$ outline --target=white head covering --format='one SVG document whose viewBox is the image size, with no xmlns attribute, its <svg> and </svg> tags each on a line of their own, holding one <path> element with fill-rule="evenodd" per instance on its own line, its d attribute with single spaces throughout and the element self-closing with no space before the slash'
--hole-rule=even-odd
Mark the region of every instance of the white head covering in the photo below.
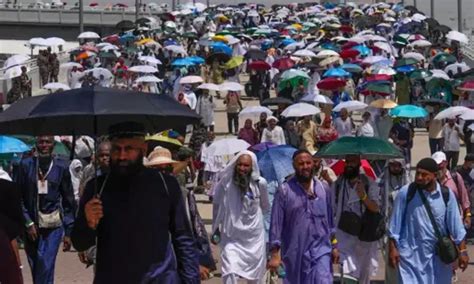
<svg viewBox="0 0 474 284">
<path fill-rule="evenodd" d="M 240 152 L 235 156 L 232 159 L 222 171 L 220 175 L 220 177 L 221 177 L 219 182 L 226 180 L 225 182 L 231 181 L 233 178 L 233 174 L 234 174 L 238 159 L 243 155 L 249 155 L 252 159 L 252 172 L 251 174 L 252 180 L 258 180 L 260 177 L 260 172 L 258 164 L 256 155 L 252 152 L 248 150 L 245 150 Z"/>
</svg>

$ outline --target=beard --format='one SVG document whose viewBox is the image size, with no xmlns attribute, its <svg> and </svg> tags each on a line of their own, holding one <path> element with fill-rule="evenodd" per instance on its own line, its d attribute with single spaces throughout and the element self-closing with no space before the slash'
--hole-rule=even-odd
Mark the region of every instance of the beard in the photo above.
<svg viewBox="0 0 474 284">
<path fill-rule="evenodd" d="M 296 172 L 295 175 L 296 178 L 299 183 L 308 183 L 312 180 L 314 172 L 314 168 L 313 170 L 310 174 L 306 174 L 302 172 Z"/>
<path fill-rule="evenodd" d="M 395 171 L 389 170 L 390 174 L 393 176 L 401 176 L 403 174 L 403 170 Z"/>
<path fill-rule="evenodd" d="M 143 153 L 140 153 L 136 160 L 121 160 L 123 161 L 117 160 L 118 161 L 111 160 L 110 163 L 110 172 L 118 175 L 125 176 L 130 176 L 135 174 L 138 173 L 143 166 Z"/>
<path fill-rule="evenodd" d="M 235 185 L 239 188 L 242 194 L 244 194 L 248 191 L 250 183 L 250 177 L 251 177 L 250 173 L 246 174 L 242 174 L 236 171 L 233 176 L 233 181 Z"/>
<path fill-rule="evenodd" d="M 424 184 L 416 183 L 417 187 L 424 190 L 430 188 L 435 182 L 434 180 L 426 184 Z"/>
<path fill-rule="evenodd" d="M 343 175 L 346 179 L 351 180 L 359 176 L 360 172 L 360 168 L 358 167 L 349 166 L 345 166 Z"/>
</svg>

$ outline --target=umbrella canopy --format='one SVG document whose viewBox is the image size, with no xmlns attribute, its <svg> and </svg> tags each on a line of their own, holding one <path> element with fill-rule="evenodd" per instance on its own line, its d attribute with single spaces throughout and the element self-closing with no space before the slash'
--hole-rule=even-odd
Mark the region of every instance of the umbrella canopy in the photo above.
<svg viewBox="0 0 474 284">
<path fill-rule="evenodd" d="M 232 57 L 230 60 L 225 63 L 224 68 L 229 69 L 233 69 L 238 67 L 243 63 L 244 57 L 242 56 L 234 56 L 236 57 Z"/>
<path fill-rule="evenodd" d="M 284 110 L 281 114 L 282 116 L 287 117 L 301 117 L 310 115 L 314 115 L 320 113 L 321 111 L 319 108 L 307 103 L 297 103 L 292 105 L 291 105 Z"/>
<path fill-rule="evenodd" d="M 100 37 L 97 33 L 88 31 L 82 33 L 76 38 L 81 39 L 99 39 Z"/>
<path fill-rule="evenodd" d="M 143 62 L 145 62 L 151 64 L 156 64 L 154 65 L 158 64 L 161 65 L 162 63 L 161 61 L 153 56 L 140 56 L 138 59 Z"/>
<path fill-rule="evenodd" d="M 226 138 L 224 139 L 218 140 L 212 143 L 206 150 L 206 155 L 211 156 L 218 156 L 231 155 L 247 149 L 251 146 L 250 144 L 245 141 L 241 139 L 231 138 Z"/>
<path fill-rule="evenodd" d="M 346 81 L 344 80 L 343 79 L 330 77 L 331 78 L 326 78 L 322 80 L 317 83 L 317 87 L 322 90 L 335 90 L 346 86 Z"/>
<path fill-rule="evenodd" d="M 352 74 L 346 71 L 342 68 L 338 67 L 339 68 L 332 68 L 327 70 L 323 75 L 323 77 L 350 77 L 351 75 Z"/>
<path fill-rule="evenodd" d="M 324 104 L 333 105 L 334 103 L 330 98 L 324 95 L 316 94 L 309 94 L 300 99 L 301 102 L 311 102 L 320 104 Z"/>
<path fill-rule="evenodd" d="M 14 55 L 10 57 L 5 61 L 3 66 L 4 68 L 8 68 L 16 65 L 20 65 L 26 63 L 30 58 L 29 56 L 25 55 L 21 55 L 17 54 L 19 55 Z"/>
<path fill-rule="evenodd" d="M 280 89 L 282 89 L 282 87 L 286 86 L 287 82 L 291 82 L 289 83 L 294 87 L 298 86 L 301 81 L 305 83 L 310 79 L 309 75 L 305 72 L 301 70 L 295 69 L 289 69 L 282 73 L 281 77 L 280 78 Z"/>
<path fill-rule="evenodd" d="M 218 85 L 211 83 L 204 83 L 200 85 L 196 88 L 201 89 L 203 89 L 216 91 L 220 91 L 220 89 Z"/>
<path fill-rule="evenodd" d="M 440 112 L 436 115 L 434 119 L 439 120 L 452 118 L 456 118 L 458 116 L 471 111 L 469 108 L 462 106 L 452 106 Z"/>
<path fill-rule="evenodd" d="M 353 58 L 357 57 L 360 53 L 358 50 L 354 49 L 344 49 L 339 53 L 341 57 L 342 58 L 346 59 L 347 58 Z"/>
<path fill-rule="evenodd" d="M 316 57 L 316 54 L 313 52 L 309 50 L 305 49 L 300 49 L 302 50 L 299 50 L 293 53 L 293 56 L 302 57 Z"/>
<path fill-rule="evenodd" d="M 398 104 L 388 99 L 377 99 L 379 100 L 372 101 L 369 106 L 376 108 L 387 109 L 391 109 L 397 107 Z"/>
<path fill-rule="evenodd" d="M 349 111 L 356 111 L 365 109 L 368 105 L 359 101 L 355 100 L 351 100 L 353 101 L 347 101 L 339 103 L 333 110 L 335 112 L 339 112 L 344 108 Z"/>
<path fill-rule="evenodd" d="M 268 149 L 279 146 L 270 142 L 265 142 L 261 143 L 254 145 L 247 149 L 255 153 L 267 150 Z"/>
<path fill-rule="evenodd" d="M 417 80 L 424 79 L 431 77 L 433 75 L 431 71 L 427 70 L 419 69 L 420 70 L 416 70 L 410 74 L 409 78 L 413 80 Z"/>
<path fill-rule="evenodd" d="M 19 100 L 14 103 L 6 110 L 0 114 L 0 127 L 5 134 L 54 135 L 102 135 L 107 134 L 111 125 L 127 121 L 133 121 L 143 124 L 147 132 L 155 133 L 165 128 L 175 128 L 196 122 L 200 118 L 196 113 L 185 106 L 181 105 L 172 98 L 155 94 L 135 92 L 98 87 L 77 89 L 41 96 L 35 96 Z"/>
<path fill-rule="evenodd" d="M 428 112 L 423 108 L 418 106 L 412 105 L 400 105 L 390 110 L 390 115 L 394 117 L 413 118 L 423 118 L 427 116 L 428 116 Z"/>
<path fill-rule="evenodd" d="M 151 141 L 155 142 L 156 143 L 152 143 L 154 147 L 153 148 L 157 146 L 161 146 L 165 148 L 173 150 L 173 149 L 180 150 L 178 149 L 184 145 L 177 139 L 169 137 L 170 136 L 163 135 L 163 133 L 159 133 L 154 135 L 145 137 L 145 140 L 150 142 Z"/>
<path fill-rule="evenodd" d="M 324 59 L 330 57 L 339 57 L 339 53 L 333 50 L 325 49 L 326 50 L 321 50 L 317 55 L 316 53 L 316 58 Z"/>
<path fill-rule="evenodd" d="M 282 182 L 285 178 L 294 173 L 292 161 L 292 157 L 297 149 L 287 145 L 280 145 L 257 153 L 258 163 L 260 169 L 263 177 L 268 181 L 273 181 Z"/>
<path fill-rule="evenodd" d="M 259 71 L 266 71 L 271 69 L 271 66 L 267 63 L 264 61 L 254 61 L 249 64 L 248 63 L 248 68 Z"/>
<path fill-rule="evenodd" d="M 295 61 L 290 58 L 286 57 L 288 58 L 281 58 L 276 60 L 272 65 L 272 67 L 277 69 L 280 70 L 287 70 L 291 68 L 296 64 Z"/>
<path fill-rule="evenodd" d="M 163 80 L 157 77 L 152 75 L 147 75 L 149 76 L 143 76 L 136 79 L 135 82 L 140 83 L 144 82 L 145 83 L 158 83 L 163 81 Z"/>
<path fill-rule="evenodd" d="M 368 161 L 364 159 L 365 160 L 361 160 L 361 166 L 364 172 L 364 174 L 371 178 L 374 182 L 377 178 L 375 172 L 372 167 Z M 340 160 L 335 163 L 331 165 L 331 169 L 333 170 L 335 175 L 338 176 L 343 175 L 345 167 L 345 162 L 344 160 Z"/>
<path fill-rule="evenodd" d="M 339 67 L 349 72 L 354 73 L 360 73 L 364 70 L 363 69 L 360 65 L 349 63 L 347 63 L 342 65 Z"/>
<path fill-rule="evenodd" d="M 157 68 L 153 67 L 154 66 L 144 65 L 136 65 L 138 66 L 133 66 L 128 69 L 128 71 L 138 73 L 154 73 L 158 72 Z"/>
<path fill-rule="evenodd" d="M 265 60 L 267 56 L 267 53 L 262 50 L 258 49 L 250 49 L 250 50 L 246 52 L 244 56 L 246 58 L 244 59 L 261 60 Z"/>
<path fill-rule="evenodd" d="M 202 77 L 193 75 L 189 76 L 186 76 L 180 79 L 179 83 L 182 84 L 191 84 L 202 83 L 203 81 Z"/>
<path fill-rule="evenodd" d="M 218 84 L 220 92 L 221 91 L 234 91 L 236 92 L 244 90 L 244 88 L 240 83 L 234 82 L 225 82 L 219 85 Z"/>
<path fill-rule="evenodd" d="M 135 28 L 135 23 L 129 20 L 123 20 L 119 22 L 115 25 L 116 30 L 117 29 L 122 30 L 130 30 Z"/>
<path fill-rule="evenodd" d="M 274 98 L 269 98 L 262 101 L 261 105 L 264 106 L 281 105 L 289 105 L 293 104 L 293 101 L 289 99 L 281 97 L 272 97 Z"/>
<path fill-rule="evenodd" d="M 269 116 L 272 115 L 272 111 L 266 107 L 262 106 L 248 106 L 246 107 L 240 111 L 239 116 L 239 118 L 257 118 L 259 117 L 261 113 L 265 113 Z"/>
<path fill-rule="evenodd" d="M 364 159 L 375 160 L 398 158 L 402 158 L 403 156 L 399 150 L 392 144 L 387 141 L 381 139 L 370 137 L 342 137 L 324 146 L 317 152 L 316 156 L 322 158 L 343 159 L 348 155 L 357 155 Z"/>
<path fill-rule="evenodd" d="M 62 83 L 56 82 L 53 82 L 46 84 L 42 87 L 43 89 L 56 90 L 62 89 L 63 90 L 70 90 L 70 87 L 67 85 Z"/>
<path fill-rule="evenodd" d="M 4 135 L 0 136 L 0 154 L 20 153 L 25 152 L 30 150 L 30 147 L 25 143 L 19 139 L 13 137 L 7 136 L 2 136 Z"/>
<path fill-rule="evenodd" d="M 470 80 L 472 81 L 466 81 L 464 82 L 459 86 L 456 88 L 463 91 L 474 91 L 474 80 Z"/>
<path fill-rule="evenodd" d="M 446 38 L 453 41 L 457 41 L 464 44 L 468 44 L 469 42 L 469 38 L 464 34 L 460 32 L 456 31 L 450 31 L 446 36 Z"/>
</svg>

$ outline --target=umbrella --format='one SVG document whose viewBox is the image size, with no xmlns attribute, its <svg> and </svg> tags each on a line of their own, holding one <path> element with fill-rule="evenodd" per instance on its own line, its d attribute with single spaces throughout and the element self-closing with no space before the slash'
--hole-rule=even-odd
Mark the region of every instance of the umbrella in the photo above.
<svg viewBox="0 0 474 284">
<path fill-rule="evenodd" d="M 161 61 L 153 56 L 141 56 L 137 58 L 139 59 L 139 60 L 143 62 L 145 62 L 151 64 L 156 64 L 154 65 L 158 64 L 161 65 L 162 63 Z"/>
<path fill-rule="evenodd" d="M 416 67 L 411 65 L 406 65 L 402 66 L 396 67 L 396 71 L 399 73 L 408 73 L 412 72 L 416 70 Z"/>
<path fill-rule="evenodd" d="M 403 156 L 397 148 L 392 144 L 385 140 L 371 137 L 342 137 L 324 146 L 317 152 L 316 156 L 322 158 L 343 159 L 348 155 L 357 155 L 365 159 L 377 160 L 397 158 L 402 158 Z"/>
<path fill-rule="evenodd" d="M 460 118 L 466 121 L 467 120 L 474 120 L 474 110 L 470 110 L 468 111 L 467 111 L 460 115 L 459 118 Z M 471 123 L 470 128 L 472 130 L 473 130 L 472 127 L 474 127 L 473 123 L 472 125 Z"/>
<path fill-rule="evenodd" d="M 456 88 L 463 91 L 470 91 L 468 92 L 474 91 L 474 80 L 470 80 L 472 81 L 466 81 L 464 82 L 459 86 Z"/>
<path fill-rule="evenodd" d="M 259 71 L 266 71 L 271 69 L 271 66 L 267 63 L 264 61 L 254 61 L 249 64 L 248 63 L 248 68 Z"/>
<path fill-rule="evenodd" d="M 265 113 L 269 116 L 272 115 L 272 111 L 266 107 L 262 106 L 248 106 L 246 107 L 240 111 L 239 116 L 239 118 L 247 118 L 247 117 L 251 118 L 255 117 L 259 117 L 261 113 Z"/>
<path fill-rule="evenodd" d="M 422 105 L 425 106 L 427 105 L 432 106 L 436 106 L 449 107 L 450 105 L 447 101 L 442 99 L 431 98 L 426 100 L 421 100 L 417 101 Z"/>
<path fill-rule="evenodd" d="M 213 61 L 224 62 L 228 62 L 231 58 L 232 57 L 228 54 L 224 53 L 213 53 L 205 59 L 207 64 L 211 64 Z"/>
<path fill-rule="evenodd" d="M 122 30 L 130 30 L 135 28 L 135 23 L 129 20 L 123 20 L 119 22 L 115 25 L 116 30 L 117 29 Z"/>
<path fill-rule="evenodd" d="M 297 149 L 287 145 L 280 145 L 257 153 L 258 163 L 260 169 L 263 177 L 268 181 L 274 181 L 281 182 L 285 180 L 285 178 L 294 173 L 294 167 L 293 169 L 292 159 L 293 155 Z"/>
<path fill-rule="evenodd" d="M 246 52 L 244 56 L 246 58 L 244 59 L 261 60 L 265 60 L 267 56 L 267 53 L 259 49 L 250 49 L 250 50 Z"/>
<path fill-rule="evenodd" d="M 192 57 L 188 57 L 184 58 L 191 61 L 197 64 L 204 64 L 205 62 L 205 61 L 202 57 L 198 56 L 190 56 Z"/>
<path fill-rule="evenodd" d="M 323 79 L 317 83 L 317 87 L 322 90 L 335 90 L 346 86 L 346 81 L 339 78 L 336 78 L 331 77 Z"/>
<path fill-rule="evenodd" d="M 415 59 L 411 58 L 404 58 L 397 60 L 395 64 L 395 67 L 400 67 L 404 66 L 417 64 L 419 62 Z"/>
<path fill-rule="evenodd" d="M 8 68 L 16 65 L 20 65 L 26 63 L 30 58 L 29 56 L 25 55 L 14 55 L 10 57 L 4 62 L 3 68 Z"/>
<path fill-rule="evenodd" d="M 433 64 L 437 64 L 441 62 L 444 62 L 448 64 L 455 63 L 457 60 L 455 56 L 451 54 L 442 52 L 437 54 L 431 59 L 431 60 Z"/>
<path fill-rule="evenodd" d="M 267 150 L 274 147 L 275 147 L 279 146 L 270 142 L 265 142 L 261 143 L 254 145 L 247 149 L 255 153 Z"/>
<path fill-rule="evenodd" d="M 287 117 L 301 117 L 310 115 L 314 115 L 320 113 L 321 111 L 319 108 L 307 103 L 302 102 L 304 103 L 298 103 L 288 106 L 281 114 L 282 116 Z"/>
<path fill-rule="evenodd" d="M 339 53 L 340 57 L 345 59 L 348 58 L 353 58 L 357 57 L 360 53 L 358 50 L 354 49 L 344 49 Z"/>
<path fill-rule="evenodd" d="M 342 63 L 342 59 L 338 56 L 331 56 L 333 57 L 328 57 L 323 60 L 319 62 L 319 65 L 323 67 L 326 66 L 333 64 L 337 62 Z"/>
<path fill-rule="evenodd" d="M 43 89 L 56 90 L 60 89 L 65 90 L 70 90 L 70 87 L 68 85 L 61 83 L 56 82 L 53 82 L 46 84 L 42 87 Z"/>
<path fill-rule="evenodd" d="M 450 31 L 446 36 L 446 38 L 452 41 L 457 41 L 464 44 L 468 44 L 469 42 L 469 38 L 464 34 L 460 32 L 456 31 Z"/>
<path fill-rule="evenodd" d="M 144 65 L 136 65 L 138 66 L 133 66 L 128 69 L 128 71 L 132 72 L 141 73 L 154 73 L 158 72 L 157 68 L 153 67 L 154 66 Z"/>
<path fill-rule="evenodd" d="M 88 31 L 82 33 L 76 38 L 81 39 L 99 39 L 100 37 L 97 33 Z"/>
<path fill-rule="evenodd" d="M 421 61 L 426 60 L 424 56 L 421 54 L 417 52 L 408 52 L 403 55 L 403 58 L 410 58 L 414 59 L 418 61 Z"/>
<path fill-rule="evenodd" d="M 392 101 L 393 100 L 385 99 L 377 99 L 379 100 L 372 101 L 369 106 L 371 107 L 385 109 L 391 109 L 396 107 L 397 105 L 398 104 Z"/>
<path fill-rule="evenodd" d="M 216 91 L 220 91 L 220 89 L 218 85 L 211 83 L 204 83 L 200 85 L 196 88 L 201 89 L 203 89 Z"/>
<path fill-rule="evenodd" d="M 153 148 L 157 146 L 161 146 L 168 149 L 173 150 L 179 150 L 183 145 L 178 139 L 172 138 L 167 136 L 162 133 L 159 133 L 154 135 L 145 137 L 145 140 L 150 143 L 153 144 Z"/>
<path fill-rule="evenodd" d="M 111 79 L 113 78 L 113 74 L 107 69 L 105 68 L 98 67 L 84 71 L 88 73 L 92 73 L 94 77 L 99 79 L 101 75 L 102 77 L 103 75 L 104 79 Z"/>
<path fill-rule="evenodd" d="M 272 65 L 272 67 L 277 69 L 280 70 L 286 70 L 292 68 L 296 63 L 292 59 L 287 57 L 288 58 L 281 58 L 276 60 Z"/>
<path fill-rule="evenodd" d="M 163 47 L 167 50 L 177 54 L 187 55 L 187 53 L 183 46 L 177 45 L 171 45 Z"/>
<path fill-rule="evenodd" d="M 79 63 L 75 62 L 65 62 L 67 63 L 62 63 L 60 66 L 60 68 L 70 68 L 75 67 L 80 68 L 84 67 Z"/>
<path fill-rule="evenodd" d="M 365 95 L 377 95 L 386 96 L 391 94 L 392 93 L 392 89 L 390 85 L 385 84 L 381 84 L 377 83 L 378 84 L 369 84 L 361 93 Z"/>
<path fill-rule="evenodd" d="M 423 118 L 427 116 L 428 116 L 428 112 L 423 108 L 418 106 L 407 104 L 409 105 L 400 105 L 390 110 L 390 115 L 394 117 L 415 118 Z"/>
<path fill-rule="evenodd" d="M 300 99 L 301 102 L 312 102 L 316 103 L 323 104 L 333 105 L 334 103 L 330 98 L 324 95 L 316 94 L 309 94 Z"/>
<path fill-rule="evenodd" d="M 362 161 L 361 159 L 361 166 L 364 172 L 364 174 L 371 178 L 374 182 L 377 178 L 376 174 L 369 162 L 367 160 L 363 159 Z M 345 162 L 344 160 L 340 160 L 335 163 L 331 165 L 331 169 L 333 170 L 335 175 L 338 176 L 343 175 L 345 167 Z"/>
<path fill-rule="evenodd" d="M 321 51 L 317 54 L 316 53 L 316 58 L 323 59 L 330 57 L 336 56 L 334 57 L 339 57 L 339 53 L 333 50 L 326 49 Z"/>
<path fill-rule="evenodd" d="M 158 83 L 163 81 L 163 80 L 157 77 L 152 75 L 147 75 L 149 76 L 143 76 L 136 79 L 135 82 L 140 83 L 142 82 L 147 83 Z"/>
<path fill-rule="evenodd" d="M 420 69 L 412 72 L 409 77 L 413 80 L 425 79 L 432 76 L 433 75 L 431 71 L 427 70 Z"/>
<path fill-rule="evenodd" d="M 323 75 L 323 77 L 350 77 L 351 75 L 352 74 L 346 71 L 342 68 L 338 67 L 340 68 L 332 68 L 327 70 Z"/>
<path fill-rule="evenodd" d="M 309 50 L 305 49 L 300 49 L 302 50 L 299 50 L 293 53 L 293 56 L 302 57 L 316 57 L 316 54 L 313 52 Z"/>
<path fill-rule="evenodd" d="M 19 139 L 13 137 L 0 135 L 0 154 L 20 153 L 25 152 L 30 150 L 30 147 L 25 143 Z"/>
<path fill-rule="evenodd" d="M 4 79 L 10 79 L 18 77 L 22 74 L 21 66 L 12 66 L 5 70 L 3 76 Z"/>
<path fill-rule="evenodd" d="M 371 52 L 370 48 L 364 45 L 358 45 L 353 47 L 352 48 L 352 49 L 358 51 L 361 56 L 368 56 Z"/>
<path fill-rule="evenodd" d="M 439 120 L 451 118 L 454 118 L 458 116 L 468 112 L 471 111 L 469 108 L 462 106 L 452 106 L 440 112 L 436 115 L 434 119 Z"/>
<path fill-rule="evenodd" d="M 457 62 L 447 66 L 444 70 L 444 72 L 449 73 L 450 71 L 452 75 L 456 75 L 456 74 L 468 71 L 470 68 L 466 63 L 462 62 L 463 63 L 457 63 Z"/>
<path fill-rule="evenodd" d="M 386 57 L 377 55 L 378 56 L 369 56 L 365 58 L 362 62 L 363 64 L 372 65 L 378 62 L 387 60 L 387 58 Z"/>
<path fill-rule="evenodd" d="M 295 69 L 289 69 L 285 71 L 284 71 L 281 76 L 279 85 L 281 90 L 288 82 L 294 87 L 298 86 L 301 82 L 302 80 L 305 85 L 310 78 L 309 75 L 305 72 L 301 70 Z"/>
<path fill-rule="evenodd" d="M 203 81 L 202 77 L 193 75 L 189 76 L 186 76 L 180 79 L 179 83 L 182 84 L 191 84 L 202 83 Z"/>
<path fill-rule="evenodd" d="M 220 92 L 221 91 L 234 91 L 236 92 L 244 90 L 244 88 L 240 83 L 234 82 L 225 82 L 219 85 L 218 84 Z"/>
<path fill-rule="evenodd" d="M 411 45 L 415 47 L 428 47 L 432 45 L 432 43 L 430 41 L 426 40 L 417 40 L 411 43 Z"/>
<path fill-rule="evenodd" d="M 359 101 L 353 100 L 351 101 L 347 101 L 339 103 L 333 110 L 335 112 L 339 112 L 344 108 L 348 110 L 349 111 L 356 111 L 365 109 L 368 105 Z"/>
<path fill-rule="evenodd" d="M 196 63 L 186 58 L 181 58 L 173 61 L 171 65 L 174 67 L 186 67 L 196 65 Z"/>
<path fill-rule="evenodd" d="M 361 73 L 363 70 L 364 69 L 360 66 L 356 64 L 348 63 L 342 65 L 339 67 L 349 72 L 354 73 Z"/>
<path fill-rule="evenodd" d="M 179 104 L 174 98 L 152 94 L 97 87 L 87 87 L 47 95 L 30 97 L 16 101 L 6 110 L 0 114 L 0 127 L 2 133 L 11 134 L 50 135 L 102 135 L 107 134 L 111 125 L 127 121 L 134 121 L 143 124 L 147 132 L 155 133 L 165 128 L 175 128 L 194 123 L 200 119 L 198 115 L 187 107 Z"/>
<path fill-rule="evenodd" d="M 213 53 L 224 53 L 230 56 L 231 56 L 233 51 L 232 48 L 224 43 L 220 42 L 217 42 L 212 44 L 211 43 L 210 47 Z"/>
<path fill-rule="evenodd" d="M 218 156 L 231 155 L 247 149 L 251 146 L 250 144 L 245 141 L 241 139 L 231 138 L 223 138 L 225 139 L 218 140 L 212 143 L 206 150 L 206 155 L 211 156 Z"/>
<path fill-rule="evenodd" d="M 225 63 L 224 68 L 229 69 L 233 69 L 238 67 L 243 63 L 244 57 L 242 56 L 234 56 L 236 57 L 232 57 L 230 60 Z"/>
<path fill-rule="evenodd" d="M 289 105 L 293 104 L 293 101 L 289 99 L 281 97 L 272 97 L 274 98 L 269 98 L 262 101 L 261 105 L 264 106 L 281 105 Z"/>
</svg>

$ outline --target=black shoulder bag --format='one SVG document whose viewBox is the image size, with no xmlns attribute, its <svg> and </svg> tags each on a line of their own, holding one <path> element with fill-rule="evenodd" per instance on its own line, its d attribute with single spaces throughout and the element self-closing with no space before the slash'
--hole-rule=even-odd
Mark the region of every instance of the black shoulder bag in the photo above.
<svg viewBox="0 0 474 284">
<path fill-rule="evenodd" d="M 450 264 L 454 262 L 458 258 L 459 254 L 456 246 L 452 240 L 449 236 L 442 236 L 439 230 L 439 228 L 435 220 L 432 212 L 425 195 L 418 189 L 418 192 L 421 198 L 429 217 L 435 232 L 435 234 L 438 240 L 436 244 L 436 253 L 445 264 Z"/>
<path fill-rule="evenodd" d="M 342 196 L 341 213 L 338 225 L 338 228 L 348 234 L 355 236 L 359 236 L 362 228 L 362 224 L 361 219 L 357 214 L 351 211 L 343 211 L 344 207 L 345 191 L 345 181 L 343 178 L 342 182 L 343 186 L 342 187 Z M 342 183 L 340 182 L 336 184 L 336 188 L 337 194 L 340 189 Z"/>
</svg>

